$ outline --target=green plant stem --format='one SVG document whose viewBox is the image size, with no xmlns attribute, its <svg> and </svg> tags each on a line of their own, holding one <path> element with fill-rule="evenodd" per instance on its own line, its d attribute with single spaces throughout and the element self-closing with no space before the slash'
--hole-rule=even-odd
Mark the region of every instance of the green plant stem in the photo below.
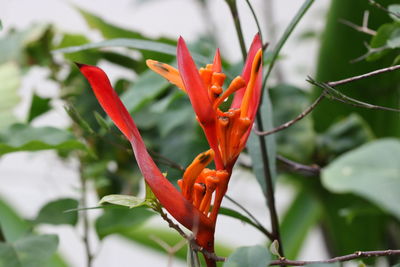
<svg viewBox="0 0 400 267">
<path fill-rule="evenodd" d="M 267 70 L 267 72 L 264 78 L 262 88 L 265 88 L 266 83 L 269 77 L 282 48 L 293 31 L 305 14 L 311 6 L 313 4 L 314 0 L 306 0 L 293 18 L 280 39 L 279 40 L 273 52 L 272 58 Z"/>
<path fill-rule="evenodd" d="M 232 17 L 234 21 L 235 27 L 239 42 L 243 59 L 245 62 L 247 54 L 242 30 L 239 16 L 236 3 L 236 0 L 226 0 L 226 2 L 228 5 L 231 12 Z"/>
<path fill-rule="evenodd" d="M 83 222 L 83 232 L 82 239 L 84 244 L 86 256 L 86 267 L 90 267 L 92 266 L 93 256 L 90 244 L 89 235 L 90 226 L 89 223 L 88 214 L 87 210 L 82 210 L 81 214 L 81 218 Z M 80 179 L 81 187 L 81 198 L 80 203 L 82 207 L 86 207 L 87 205 L 87 182 L 83 174 L 83 171 L 82 164 L 79 168 Z"/>
</svg>

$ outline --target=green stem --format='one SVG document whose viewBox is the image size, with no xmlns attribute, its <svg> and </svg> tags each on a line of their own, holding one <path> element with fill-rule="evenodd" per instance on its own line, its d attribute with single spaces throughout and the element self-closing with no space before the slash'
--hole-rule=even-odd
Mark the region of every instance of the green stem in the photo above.
<svg viewBox="0 0 400 267">
<path fill-rule="evenodd" d="M 226 0 L 226 2 L 228 5 L 231 12 L 232 17 L 234 21 L 235 27 L 237 34 L 240 46 L 243 59 L 244 62 L 246 60 L 247 52 L 245 44 L 242 30 L 236 3 L 236 0 Z"/>
</svg>

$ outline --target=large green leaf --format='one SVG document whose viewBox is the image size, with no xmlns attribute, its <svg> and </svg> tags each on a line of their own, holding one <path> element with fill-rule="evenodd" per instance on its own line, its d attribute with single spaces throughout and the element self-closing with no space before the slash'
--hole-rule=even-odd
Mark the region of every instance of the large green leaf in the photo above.
<svg viewBox="0 0 400 267">
<path fill-rule="evenodd" d="M 51 109 L 50 103 L 51 99 L 52 98 L 43 98 L 34 93 L 32 97 L 30 109 L 28 114 L 28 118 L 27 121 L 30 122 L 37 117 L 45 113 Z"/>
<path fill-rule="evenodd" d="M 124 207 L 109 207 L 104 210 L 104 214 L 99 217 L 96 222 L 96 230 L 98 235 L 101 239 L 111 234 L 118 234 L 127 231 L 133 227 L 137 227 L 141 224 L 145 222 L 148 218 L 154 214 L 154 213 L 142 207 L 131 209 Z"/>
<path fill-rule="evenodd" d="M 166 90 L 169 84 L 165 79 L 151 71 L 152 70 L 147 70 L 138 78 L 132 86 L 128 88 L 126 92 L 121 96 L 121 99 L 125 104 L 127 108 L 130 112 L 134 112 L 141 108 L 147 103 L 155 99 L 159 95 Z"/>
<path fill-rule="evenodd" d="M 79 149 L 83 150 L 87 148 L 83 143 L 77 140 L 72 134 L 67 131 L 51 127 L 33 127 L 29 125 L 21 124 L 14 124 L 7 129 L 7 130 L 0 133 L 0 155 L 20 151 L 35 151 L 51 149 L 64 150 L 68 150 Z"/>
<path fill-rule="evenodd" d="M 400 141 L 396 139 L 382 139 L 377 141 L 369 143 L 357 149 L 351 151 L 339 157 L 324 169 L 322 173 L 322 181 L 325 187 L 334 192 L 344 193 L 349 192 L 363 197 L 400 219 L 400 208 L 398 204 L 400 201 L 399 187 L 400 189 Z"/>
<path fill-rule="evenodd" d="M 140 50 L 158 52 L 164 54 L 176 56 L 176 47 L 172 45 L 161 42 L 138 39 L 116 38 L 118 39 L 112 39 L 99 42 L 75 46 L 68 47 L 55 50 L 52 52 L 59 53 L 73 53 L 90 49 L 98 48 L 115 47 L 122 47 Z M 202 64 L 208 64 L 210 60 L 206 58 L 201 55 L 195 53 L 191 53 L 194 59 L 198 62 Z"/>
<path fill-rule="evenodd" d="M 258 246 L 245 247 L 241 247 L 237 249 L 234 253 L 229 256 L 223 266 L 226 267 L 251 267 L 268 266 L 272 259 L 272 257 L 270 253 L 266 247 L 257 245 Z"/>
<path fill-rule="evenodd" d="M 0 103 L 0 129 L 3 129 L 16 122 L 17 120 L 13 113 L 15 106 L 19 103 L 20 99 L 17 93 L 17 89 L 19 88 L 21 80 L 20 74 L 20 70 L 15 62 L 11 62 L 0 65 L 0 96 L 1 94 Z"/>
<path fill-rule="evenodd" d="M 310 230 L 314 227 L 321 215 L 321 207 L 315 198 L 311 195 L 309 191 L 301 190 L 294 199 L 283 217 L 281 225 L 281 234 L 282 242 L 284 245 L 285 256 L 288 258 L 293 259 L 297 257 L 303 246 L 303 244 Z"/>
<path fill-rule="evenodd" d="M 76 211 L 72 212 L 65 212 L 71 210 L 78 208 L 78 201 L 74 199 L 68 198 L 62 198 L 64 199 L 59 199 L 48 203 L 41 208 L 35 220 L 34 219 L 35 223 L 41 223 L 57 225 L 66 224 L 72 225 L 76 225 L 78 219 L 78 215 Z"/>
<path fill-rule="evenodd" d="M 58 237 L 55 235 L 40 235 L 38 236 L 28 236 L 20 239 L 13 243 L 0 243 L 0 267 L 41 267 L 45 265 L 51 258 L 55 254 L 58 244 Z"/>
</svg>

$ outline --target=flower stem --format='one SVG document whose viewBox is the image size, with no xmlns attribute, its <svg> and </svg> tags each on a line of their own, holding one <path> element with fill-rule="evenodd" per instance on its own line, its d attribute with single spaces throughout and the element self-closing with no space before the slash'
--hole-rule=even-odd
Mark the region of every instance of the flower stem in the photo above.
<svg viewBox="0 0 400 267">
<path fill-rule="evenodd" d="M 236 0 L 226 0 L 226 2 L 228 5 L 231 12 L 232 17 L 234 21 L 235 27 L 237 34 L 240 46 L 243 59 L 244 60 L 245 60 L 247 55 L 246 48 L 245 44 L 239 16 L 237 8 Z"/>
</svg>

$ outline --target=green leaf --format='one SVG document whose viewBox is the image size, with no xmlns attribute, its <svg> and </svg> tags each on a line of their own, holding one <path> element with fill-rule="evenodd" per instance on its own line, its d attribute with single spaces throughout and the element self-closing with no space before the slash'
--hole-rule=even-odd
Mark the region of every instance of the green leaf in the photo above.
<svg viewBox="0 0 400 267">
<path fill-rule="evenodd" d="M 140 50 L 158 52 L 164 54 L 176 56 L 176 47 L 162 42 L 153 41 L 137 39 L 118 38 L 116 39 L 112 39 L 95 43 L 86 44 L 82 45 L 74 46 L 58 49 L 53 51 L 55 53 L 73 53 L 95 48 L 118 47 L 122 47 Z M 194 60 L 202 64 L 208 64 L 210 60 L 206 58 L 201 55 L 195 53 L 191 53 Z"/>
<path fill-rule="evenodd" d="M 18 256 L 21 262 L 21 267 L 40 267 L 56 252 L 58 244 L 58 237 L 55 235 L 41 235 L 39 236 L 29 236 L 19 240 L 15 242 L 15 247 Z"/>
<path fill-rule="evenodd" d="M 396 21 L 400 21 L 400 4 L 391 4 L 393 5 L 389 5 L 388 7 L 389 13 L 390 11 L 389 15 L 392 19 Z M 396 14 L 393 14 L 394 13 Z"/>
<path fill-rule="evenodd" d="M 20 98 L 17 93 L 17 91 L 20 86 L 21 81 L 21 77 L 20 70 L 18 66 L 15 62 L 11 62 L 0 65 L 0 96 L 1 94 L 0 103 L 0 130 L 6 128 L 13 123 L 17 121 L 13 111 L 16 106 L 19 102 Z"/>
<path fill-rule="evenodd" d="M 313 127 L 313 122 L 311 116 L 306 116 L 295 124 L 288 128 L 275 134 L 278 153 L 293 160 L 301 162 L 306 162 L 311 156 L 314 151 L 315 145 L 315 133 Z M 309 106 L 309 95 L 299 88 L 289 85 L 282 84 L 270 89 L 271 101 L 273 104 L 273 117 L 274 125 L 278 126 L 295 118 Z"/>
<path fill-rule="evenodd" d="M 297 257 L 309 232 L 317 222 L 321 215 L 321 207 L 316 199 L 311 195 L 309 191 L 301 189 L 297 195 L 293 200 L 291 204 L 282 219 L 281 226 L 282 243 L 286 246 L 284 248 L 286 257 L 292 259 Z"/>
<path fill-rule="evenodd" d="M 376 35 L 373 36 L 370 43 L 371 48 L 379 48 L 387 46 L 389 49 L 388 42 L 391 38 L 392 34 L 398 29 L 398 26 L 394 23 L 388 23 L 380 26 L 377 31 Z M 376 60 L 380 58 L 388 52 L 388 48 L 379 52 L 374 53 L 367 57 L 367 61 L 372 61 Z"/>
<path fill-rule="evenodd" d="M 134 209 L 130 209 L 123 207 L 111 207 L 104 210 L 104 214 L 99 217 L 96 222 L 96 230 L 98 235 L 101 240 L 108 235 L 113 234 L 123 233 L 137 227 L 145 222 L 149 218 L 155 214 L 147 209 L 140 207 Z"/>
<path fill-rule="evenodd" d="M 133 85 L 129 87 L 125 93 L 121 95 L 121 99 L 125 104 L 125 105 L 130 112 L 134 112 L 153 100 L 162 93 L 168 88 L 169 84 L 165 79 L 151 71 L 152 70 L 147 70 L 137 79 Z"/>
<path fill-rule="evenodd" d="M 323 169 L 322 176 L 323 185 L 329 190 L 340 193 L 350 192 L 363 197 L 367 199 L 398 218 L 400 218 L 400 209 L 398 205 L 400 202 L 400 194 L 397 192 L 400 187 L 400 141 L 393 139 L 383 139 L 369 143 L 357 149 L 351 151 L 339 157 L 325 168 Z"/>
<path fill-rule="evenodd" d="M 250 156 L 252 160 L 252 168 L 257 180 L 261 187 L 262 191 L 267 199 L 267 186 L 265 181 L 264 172 L 264 163 L 262 157 L 260 148 L 261 146 L 260 141 L 260 137 L 258 136 L 252 131 L 248 140 L 247 145 L 248 150 Z M 262 137 L 266 142 L 266 148 L 268 156 L 270 174 L 274 183 L 276 179 L 276 152 L 275 135 L 269 135 L 266 137 Z M 269 99 L 268 91 L 266 91 L 263 98 L 262 103 L 260 110 L 262 117 L 263 130 L 269 130 L 273 128 L 273 116 L 270 98 Z"/>
<path fill-rule="evenodd" d="M 397 29 L 396 29 L 391 33 L 390 37 L 387 41 L 387 43 L 388 47 L 393 48 L 391 49 L 400 48 L 400 24 L 398 24 Z"/>
<path fill-rule="evenodd" d="M 146 199 L 135 197 L 137 196 L 124 195 L 115 194 L 111 195 L 107 195 L 102 198 L 99 203 L 101 205 L 107 203 L 113 204 L 115 205 L 124 206 L 130 208 L 141 207 L 139 206 L 147 205 L 147 203 Z"/>
<path fill-rule="evenodd" d="M 238 248 L 235 252 L 228 257 L 226 261 L 223 265 L 225 267 L 251 267 L 268 266 L 272 260 L 271 255 L 267 248 L 259 245 L 255 246 L 247 247 L 242 247 Z"/>
<path fill-rule="evenodd" d="M 5 243 L 0 243 L 0 267 L 22 267 L 18 259 L 18 257 L 16 252 L 12 245 Z"/>
<path fill-rule="evenodd" d="M 334 124 L 323 134 L 319 136 L 318 135 L 317 144 L 319 151 L 319 157 L 325 158 L 328 157 L 333 157 L 341 154 L 357 147 L 374 139 L 374 136 L 368 124 L 364 121 L 362 117 L 355 113 L 353 113 L 345 118 L 339 121 Z"/>
<path fill-rule="evenodd" d="M 73 149 L 87 150 L 86 146 L 75 138 L 70 132 L 52 127 L 33 127 L 29 125 L 19 124 L 15 124 L 0 134 L 0 155 L 20 151 L 35 151 L 52 149 L 61 150 L 75 150 Z"/>
<path fill-rule="evenodd" d="M 15 241 L 27 233 L 30 229 L 30 225 L 19 216 L 7 203 L 0 199 L 0 225 L 1 231 L 4 237 L 7 242 L 11 242 Z"/>
<path fill-rule="evenodd" d="M 34 221 L 35 223 L 40 224 L 44 223 L 47 224 L 59 225 L 63 224 L 76 225 L 78 220 L 78 216 L 77 212 L 64 212 L 70 210 L 77 209 L 79 204 L 77 200 L 69 198 L 62 198 L 64 199 L 59 199 L 48 203 L 42 207 Z"/>
<path fill-rule="evenodd" d="M 43 98 L 37 95 L 38 94 L 33 94 L 33 95 L 27 121 L 30 122 L 37 117 L 45 113 L 51 109 L 50 103 L 51 99 L 52 98 Z"/>
<path fill-rule="evenodd" d="M 243 222 L 251 225 L 257 229 L 264 233 L 262 226 L 261 226 L 254 222 L 249 218 L 242 214 L 236 211 L 225 207 L 221 207 L 219 211 L 219 214 L 227 216 L 233 218 L 237 219 Z"/>
</svg>

